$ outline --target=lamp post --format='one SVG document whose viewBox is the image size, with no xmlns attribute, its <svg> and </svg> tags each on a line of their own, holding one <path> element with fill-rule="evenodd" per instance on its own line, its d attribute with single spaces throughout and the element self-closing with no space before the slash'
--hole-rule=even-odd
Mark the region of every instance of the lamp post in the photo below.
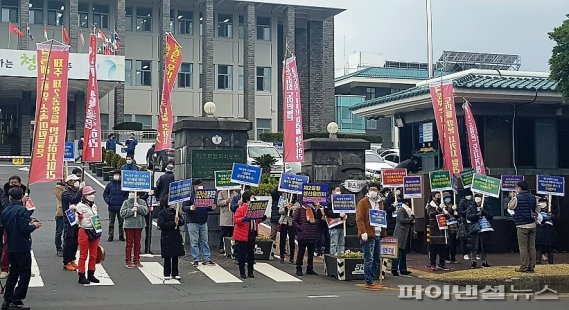
<svg viewBox="0 0 569 310">
<path fill-rule="evenodd" d="M 329 138 L 333 139 L 337 139 L 338 128 L 338 124 L 334 122 L 330 122 L 327 126 L 327 130 L 329 134 Z"/>
<path fill-rule="evenodd" d="M 205 112 L 207 117 L 214 117 L 214 115 L 216 111 L 216 104 L 213 102 L 206 102 L 204 105 L 204 112 Z"/>
</svg>

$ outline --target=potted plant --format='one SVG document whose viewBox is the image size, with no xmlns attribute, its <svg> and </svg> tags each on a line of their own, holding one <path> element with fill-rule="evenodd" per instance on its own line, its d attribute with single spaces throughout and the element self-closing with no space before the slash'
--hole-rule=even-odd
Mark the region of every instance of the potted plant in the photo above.
<svg viewBox="0 0 569 310">
<path fill-rule="evenodd" d="M 254 165 L 261 167 L 263 176 L 264 175 L 270 175 L 271 171 L 271 167 L 277 162 L 276 158 L 272 156 L 269 154 L 265 154 L 258 157 L 254 158 L 253 166 Z"/>
<path fill-rule="evenodd" d="M 334 277 L 341 281 L 350 280 L 364 280 L 364 266 L 363 253 L 358 251 L 353 252 L 347 249 L 346 251 L 335 256 L 330 255 L 328 254 L 324 256 L 325 272 L 328 276 Z"/>
<path fill-rule="evenodd" d="M 96 176 L 98 177 L 102 177 L 103 175 L 103 168 L 104 164 L 100 163 L 102 164 L 96 164 Z"/>
</svg>

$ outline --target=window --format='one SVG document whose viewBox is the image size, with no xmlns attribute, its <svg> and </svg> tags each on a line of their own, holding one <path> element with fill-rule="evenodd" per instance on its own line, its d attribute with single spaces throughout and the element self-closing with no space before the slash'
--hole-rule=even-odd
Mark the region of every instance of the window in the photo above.
<svg viewBox="0 0 569 310">
<path fill-rule="evenodd" d="M 142 123 L 143 129 L 151 129 L 152 127 L 152 116 L 150 115 L 134 115 L 135 119 L 135 123 L 136 122 Z"/>
<path fill-rule="evenodd" d="M 239 16 L 238 27 L 239 39 L 244 39 L 244 16 Z"/>
<path fill-rule="evenodd" d="M 125 62 L 125 85 L 128 86 L 133 86 L 132 73 L 132 60 L 128 59 L 126 59 Z"/>
<path fill-rule="evenodd" d="M 43 9 L 44 5 L 43 0 L 30 0 L 29 3 L 29 22 L 32 24 L 38 24 L 42 25 L 44 24 L 43 15 Z"/>
<path fill-rule="evenodd" d="M 218 14 L 218 31 L 217 33 L 219 38 L 232 38 L 233 36 L 233 26 L 232 19 L 233 21 L 233 16 L 228 14 Z"/>
<path fill-rule="evenodd" d="M 228 65 L 218 65 L 217 68 L 217 89 L 220 90 L 231 90 L 232 88 L 232 66 Z"/>
<path fill-rule="evenodd" d="M 257 67 L 256 71 L 257 91 L 271 92 L 271 68 L 269 67 Z"/>
<path fill-rule="evenodd" d="M 150 8 L 136 8 L 136 31 L 141 32 L 152 32 L 152 9 Z"/>
<path fill-rule="evenodd" d="M 108 131 L 109 129 L 109 114 L 105 114 L 101 113 L 100 116 L 101 126 L 101 130 L 104 131 Z"/>
<path fill-rule="evenodd" d="M 536 160 L 535 155 L 536 151 L 535 138 L 534 134 L 535 130 L 535 120 L 532 118 L 516 118 L 515 127 L 515 135 L 516 141 L 515 145 L 516 149 L 516 162 L 517 166 L 524 167 L 536 167 Z"/>
<path fill-rule="evenodd" d="M 170 11 L 169 26 L 169 30 L 171 33 L 175 33 L 175 27 L 174 22 L 176 14 L 174 9 Z"/>
<path fill-rule="evenodd" d="M 98 27 L 101 28 L 109 28 L 109 9 L 108 5 L 94 4 L 93 7 L 93 24 Z"/>
<path fill-rule="evenodd" d="M 151 61 L 143 60 L 137 60 L 136 63 L 136 86 L 152 86 L 151 74 L 152 68 L 152 63 Z"/>
<path fill-rule="evenodd" d="M 239 66 L 238 69 L 238 76 L 239 74 L 238 81 L 238 89 L 239 91 L 243 91 L 244 89 L 244 66 Z"/>
<path fill-rule="evenodd" d="M 377 129 L 377 120 L 373 119 L 367 119 L 366 122 L 366 127 L 367 129 L 371 129 L 373 130 Z"/>
<path fill-rule="evenodd" d="M 63 18 L 65 10 L 65 2 L 61 1 L 48 1 L 48 25 L 52 25 L 59 26 L 64 24 L 64 18 Z"/>
<path fill-rule="evenodd" d="M 257 140 L 259 140 L 260 135 L 263 133 L 268 133 L 272 132 L 271 119 L 256 119 L 257 128 L 256 133 L 257 131 Z"/>
<path fill-rule="evenodd" d="M 203 34 L 203 13 L 200 13 L 199 22 L 200 22 L 199 27 L 199 35 L 202 36 Z"/>
<path fill-rule="evenodd" d="M 132 7 L 126 7 L 125 11 L 125 30 L 128 31 L 133 31 L 133 26 L 132 28 L 133 20 L 133 11 Z"/>
<path fill-rule="evenodd" d="M 376 98 L 376 89 L 374 88 L 367 87 L 366 90 L 366 100 L 370 100 Z"/>
<path fill-rule="evenodd" d="M 203 74 L 203 65 L 201 64 L 199 64 L 199 87 L 200 89 L 203 88 L 204 79 Z"/>
<path fill-rule="evenodd" d="M 1 11 L 1 22 L 9 22 L 18 23 L 18 0 L 4 0 L 0 2 L 2 2 Z"/>
<path fill-rule="evenodd" d="M 88 21 L 89 13 L 89 7 L 87 3 L 79 3 L 78 7 L 79 17 L 79 27 L 82 28 L 89 28 L 89 19 Z"/>
<path fill-rule="evenodd" d="M 130 122 L 134 121 L 133 116 L 134 118 L 134 115 L 128 114 L 124 114 L 124 121 L 126 122 Z"/>
<path fill-rule="evenodd" d="M 178 32 L 181 34 L 189 35 L 193 35 L 193 12 L 189 11 L 178 11 L 178 17 L 177 15 L 178 25 Z"/>
<path fill-rule="evenodd" d="M 193 72 L 191 63 L 182 63 L 180 69 L 180 71 L 178 75 L 178 87 L 181 88 L 192 88 L 192 72 Z"/>
<path fill-rule="evenodd" d="M 267 17 L 257 17 L 257 38 L 258 40 L 269 41 L 271 40 L 271 19 Z"/>
</svg>

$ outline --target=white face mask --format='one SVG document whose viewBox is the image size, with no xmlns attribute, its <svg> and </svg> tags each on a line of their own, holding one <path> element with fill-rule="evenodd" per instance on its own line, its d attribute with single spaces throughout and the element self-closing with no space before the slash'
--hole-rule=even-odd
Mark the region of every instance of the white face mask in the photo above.
<svg viewBox="0 0 569 310">
<path fill-rule="evenodd" d="M 341 191 L 337 191 L 335 192 L 333 193 L 335 194 L 341 194 Z"/>
<path fill-rule="evenodd" d="M 472 200 L 472 196 L 470 195 L 468 195 L 464 197 L 466 198 L 464 199 L 468 200 Z"/>
<path fill-rule="evenodd" d="M 95 198 L 95 195 L 93 194 L 89 195 L 87 195 L 85 196 L 86 200 L 91 201 L 89 202 L 94 202 Z"/>
<path fill-rule="evenodd" d="M 537 205 L 541 208 L 542 208 L 542 209 L 547 207 L 547 203 L 542 202 Z"/>
<path fill-rule="evenodd" d="M 368 194 L 368 195 L 372 200 L 376 200 L 378 196 L 378 192 L 376 191 L 370 191 Z"/>
<path fill-rule="evenodd" d="M 120 175 L 115 175 L 114 174 L 113 179 L 118 181 L 119 179 L 120 181 Z"/>
<path fill-rule="evenodd" d="M 129 193 L 128 199 L 129 198 L 130 199 L 134 199 L 136 197 L 135 193 Z"/>
<path fill-rule="evenodd" d="M 450 198 L 446 198 L 445 197 L 444 202 L 447 204 L 451 203 L 452 199 Z"/>
<path fill-rule="evenodd" d="M 127 160 L 127 162 L 126 160 L 127 164 L 132 164 L 132 160 Z"/>
<path fill-rule="evenodd" d="M 474 199 L 476 203 L 481 203 L 482 202 L 482 198 L 480 197 L 475 197 L 475 199 Z"/>
<path fill-rule="evenodd" d="M 75 188 L 79 188 L 80 184 L 80 182 L 79 181 L 75 181 L 77 182 L 73 182 L 75 183 L 73 184 Z"/>
<path fill-rule="evenodd" d="M 201 185 L 196 188 L 200 190 L 204 188 L 202 185 Z"/>
</svg>

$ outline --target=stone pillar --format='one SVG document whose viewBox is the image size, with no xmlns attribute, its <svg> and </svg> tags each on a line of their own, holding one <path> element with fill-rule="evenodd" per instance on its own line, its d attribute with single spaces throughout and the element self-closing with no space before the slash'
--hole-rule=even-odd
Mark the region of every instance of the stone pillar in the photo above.
<svg viewBox="0 0 569 310">
<path fill-rule="evenodd" d="M 78 4 L 78 0 L 69 0 L 69 27 L 67 28 L 70 39 L 70 52 L 74 53 L 78 53 L 79 19 Z M 86 38 L 86 44 L 88 44 L 88 38 Z"/>
<path fill-rule="evenodd" d="M 255 45 L 257 37 L 256 34 L 256 21 L 255 4 L 249 3 L 246 7 L 245 25 L 244 34 L 245 35 L 244 42 L 244 118 L 252 122 L 253 124 L 253 131 L 249 133 L 249 138 L 254 138 L 256 130 L 255 111 L 255 98 L 256 92 L 255 85 L 256 77 L 255 54 Z"/>
<path fill-rule="evenodd" d="M 291 55 L 288 53 L 295 55 L 295 31 L 296 27 L 295 8 L 294 6 L 289 6 L 286 11 L 286 19 L 284 31 L 285 42 L 285 46 L 284 57 L 285 59 Z M 283 130 L 284 104 L 284 98 L 282 98 L 282 87 L 279 94 L 280 100 L 277 108 L 278 114 L 278 130 L 281 131 Z M 282 79 L 280 76 L 279 80 L 282 84 Z"/>
<path fill-rule="evenodd" d="M 19 21 L 20 29 L 25 35 L 19 38 L 18 41 L 18 49 L 23 50 L 27 50 L 29 47 L 29 37 L 27 34 L 27 28 L 26 28 L 29 23 L 29 0 L 20 0 L 19 13 Z"/>
<path fill-rule="evenodd" d="M 309 108 L 310 106 L 309 98 L 310 92 L 310 86 L 308 52 L 308 32 L 306 28 L 297 28 L 295 31 L 295 50 L 297 59 L 297 63 L 302 106 L 303 124 L 303 132 L 309 132 L 310 130 L 309 126 L 311 117 Z"/>
<path fill-rule="evenodd" d="M 31 91 L 23 91 L 20 103 L 22 113 L 21 113 L 20 117 L 20 155 L 25 156 L 31 155 L 31 147 L 33 138 L 32 135 L 31 121 L 34 119 L 32 114 L 35 109 L 33 109 L 34 103 L 32 99 L 32 95 Z"/>
<path fill-rule="evenodd" d="M 77 139 L 83 135 L 84 131 L 86 115 L 86 96 L 84 92 L 76 92 L 75 95 L 75 131 L 75 135 Z"/>
<path fill-rule="evenodd" d="M 310 118 L 309 127 L 309 132 L 320 132 L 325 131 L 327 124 L 323 125 L 324 121 L 324 113 L 322 104 L 323 100 L 323 23 L 320 21 L 308 21 L 308 44 L 310 87 L 310 92 L 308 101 Z"/>
<path fill-rule="evenodd" d="M 323 61 L 322 82 L 323 86 L 322 90 L 323 100 L 322 105 L 318 110 L 322 110 L 321 130 L 325 130 L 328 123 L 336 121 L 335 108 L 335 102 L 334 61 L 334 17 L 333 16 L 324 20 L 323 25 Z"/>
<path fill-rule="evenodd" d="M 202 107 L 199 108 L 202 112 L 202 116 L 206 116 L 203 110 L 203 106 L 206 102 L 213 101 L 213 95 L 215 80 L 215 73 L 213 61 L 213 50 L 214 46 L 213 42 L 214 38 L 214 4 L 213 0 L 206 0 L 204 9 L 203 18 L 202 54 L 202 61 L 204 81 L 202 92 Z"/>
<path fill-rule="evenodd" d="M 159 74 L 159 96 L 158 100 L 161 102 L 163 85 L 165 65 L 165 53 L 166 39 L 165 32 L 169 32 L 170 30 L 169 24 L 170 20 L 170 10 L 171 0 L 161 0 L 161 7 L 160 12 L 161 24 L 159 38 L 160 42 L 159 51 L 159 62 L 158 66 Z"/>
<path fill-rule="evenodd" d="M 125 56 L 125 17 L 126 13 L 125 8 L 125 4 L 126 0 L 116 0 L 116 5 L 117 15 L 115 27 L 121 41 L 120 45 L 117 51 L 117 55 Z M 123 122 L 124 120 L 124 105 L 125 97 L 124 82 L 120 82 L 114 90 L 114 99 L 113 110 L 114 108 L 113 126 Z"/>
</svg>

